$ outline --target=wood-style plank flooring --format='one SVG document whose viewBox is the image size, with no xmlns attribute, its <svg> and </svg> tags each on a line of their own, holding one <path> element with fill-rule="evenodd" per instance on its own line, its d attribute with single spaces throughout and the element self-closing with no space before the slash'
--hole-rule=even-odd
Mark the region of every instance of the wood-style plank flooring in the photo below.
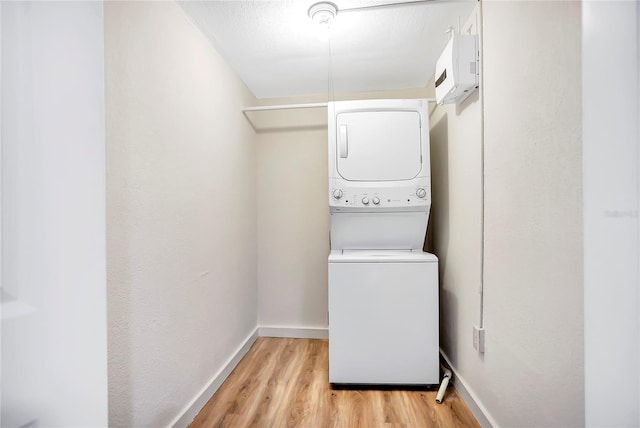
<svg viewBox="0 0 640 428">
<path fill-rule="evenodd" d="M 328 381 L 328 341 L 313 339 L 259 338 L 224 383 L 208 402 L 191 424 L 191 428 L 212 427 L 377 427 L 480 427 L 465 404 L 458 396 L 453 386 L 449 387 L 442 405 L 435 402 L 436 391 L 374 390 L 332 389 Z"/>
</svg>

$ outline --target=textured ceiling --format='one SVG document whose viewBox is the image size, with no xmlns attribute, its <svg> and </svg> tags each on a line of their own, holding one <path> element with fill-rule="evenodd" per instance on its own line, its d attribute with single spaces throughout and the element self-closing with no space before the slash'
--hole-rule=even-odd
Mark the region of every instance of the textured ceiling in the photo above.
<svg viewBox="0 0 640 428">
<path fill-rule="evenodd" d="M 242 79 L 257 98 L 264 98 L 347 92 L 374 91 L 424 87 L 433 74 L 436 60 L 449 39 L 445 32 L 448 26 L 458 27 L 458 22 L 464 22 L 476 4 L 475 0 L 457 1 L 436 1 L 348 11 L 349 8 L 374 6 L 399 2 L 375 0 L 332 0 L 338 7 L 338 14 L 332 25 L 330 41 L 324 42 L 319 39 L 307 14 L 308 8 L 319 0 L 242 0 L 228 1 L 183 1 L 179 3 Z"/>
</svg>

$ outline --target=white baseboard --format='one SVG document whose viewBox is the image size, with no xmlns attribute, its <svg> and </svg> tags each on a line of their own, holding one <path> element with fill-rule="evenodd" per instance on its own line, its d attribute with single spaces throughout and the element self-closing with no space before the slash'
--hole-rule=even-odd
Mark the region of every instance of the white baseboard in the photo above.
<svg viewBox="0 0 640 428">
<path fill-rule="evenodd" d="M 306 327 L 294 327 L 272 326 L 259 326 L 259 337 L 271 337 L 294 338 L 317 339 L 328 339 L 328 328 Z"/>
<path fill-rule="evenodd" d="M 172 428 L 177 427 L 187 427 L 193 420 L 211 397 L 218 389 L 248 351 L 259 336 L 258 332 L 260 328 L 256 327 L 256 329 L 247 337 L 243 343 L 231 356 L 225 363 L 221 369 L 215 374 L 207 384 L 174 419 L 168 426 Z"/>
<path fill-rule="evenodd" d="M 469 408 L 480 425 L 484 428 L 499 428 L 499 426 L 491 416 L 485 407 L 474 392 L 468 385 L 455 368 L 446 354 L 440 348 L 440 353 L 454 374 L 453 379 L 453 383 L 457 391 Z"/>
</svg>

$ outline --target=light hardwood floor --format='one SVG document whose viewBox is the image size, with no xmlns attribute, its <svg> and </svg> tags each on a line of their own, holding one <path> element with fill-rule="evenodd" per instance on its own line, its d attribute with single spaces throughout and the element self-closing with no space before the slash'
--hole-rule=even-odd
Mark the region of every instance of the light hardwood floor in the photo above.
<svg viewBox="0 0 640 428">
<path fill-rule="evenodd" d="M 332 389 L 328 381 L 328 344 L 326 340 L 311 339 L 259 338 L 224 383 L 208 402 L 191 424 L 190 428 L 209 427 L 367 427 L 479 427 L 478 423 L 451 385 L 442 404 L 435 403 L 436 391 L 374 390 Z"/>
</svg>

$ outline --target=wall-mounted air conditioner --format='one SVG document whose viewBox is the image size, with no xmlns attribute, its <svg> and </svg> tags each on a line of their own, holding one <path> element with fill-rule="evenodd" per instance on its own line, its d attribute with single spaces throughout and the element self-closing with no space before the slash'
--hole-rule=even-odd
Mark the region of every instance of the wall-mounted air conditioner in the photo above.
<svg viewBox="0 0 640 428">
<path fill-rule="evenodd" d="M 478 77 L 479 71 L 477 37 L 476 35 L 461 35 L 453 34 L 436 64 L 435 81 L 435 88 L 436 100 L 438 104 L 451 103 L 457 103 L 461 102 L 469 96 L 478 86 Z"/>
</svg>

